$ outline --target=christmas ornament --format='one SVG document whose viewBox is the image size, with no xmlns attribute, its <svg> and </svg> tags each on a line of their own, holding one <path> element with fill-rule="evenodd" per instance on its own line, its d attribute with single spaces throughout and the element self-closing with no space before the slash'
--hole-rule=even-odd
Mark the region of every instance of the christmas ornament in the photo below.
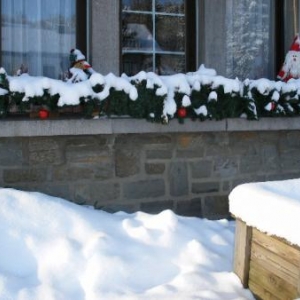
<svg viewBox="0 0 300 300">
<path fill-rule="evenodd" d="M 266 111 L 274 111 L 276 108 L 276 104 L 274 102 L 270 102 L 264 107 Z"/>
<path fill-rule="evenodd" d="M 277 76 L 278 79 L 286 82 L 290 79 L 293 78 L 295 79 L 300 78 L 300 38 L 298 34 L 294 39 L 294 40 L 290 48 L 290 49 L 286 55 L 284 63 L 282 67 Z"/>
<path fill-rule="evenodd" d="M 91 66 L 85 59 L 85 57 L 80 50 L 76 49 L 71 49 L 70 52 L 69 59 L 70 63 L 69 76 L 68 82 L 77 82 L 85 80 L 89 78 L 95 72 Z"/>
<path fill-rule="evenodd" d="M 179 118 L 185 118 L 187 114 L 187 111 L 185 107 L 181 107 L 177 110 L 177 114 Z"/>
<path fill-rule="evenodd" d="M 40 109 L 38 114 L 40 119 L 47 119 L 49 116 L 49 111 L 46 109 Z"/>
</svg>

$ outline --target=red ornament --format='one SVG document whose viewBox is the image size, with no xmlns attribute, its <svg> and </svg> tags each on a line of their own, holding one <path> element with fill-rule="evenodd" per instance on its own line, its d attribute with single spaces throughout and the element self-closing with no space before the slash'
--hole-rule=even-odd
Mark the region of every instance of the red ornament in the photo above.
<svg viewBox="0 0 300 300">
<path fill-rule="evenodd" d="M 276 107 L 276 105 L 273 101 L 271 104 L 271 111 L 274 111 Z"/>
<path fill-rule="evenodd" d="M 187 111 L 185 107 L 181 107 L 177 110 L 177 114 L 179 118 L 185 118 L 187 114 Z"/>
<path fill-rule="evenodd" d="M 39 112 L 39 118 L 42 119 L 47 119 L 49 116 L 49 111 L 46 109 L 40 109 Z"/>
</svg>

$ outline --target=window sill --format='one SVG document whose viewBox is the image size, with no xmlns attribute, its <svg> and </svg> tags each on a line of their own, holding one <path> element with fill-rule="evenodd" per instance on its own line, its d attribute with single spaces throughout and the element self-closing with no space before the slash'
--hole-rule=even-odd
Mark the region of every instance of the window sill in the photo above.
<svg viewBox="0 0 300 300">
<path fill-rule="evenodd" d="M 47 136 L 82 135 L 117 134 L 144 133 L 203 132 L 223 132 L 246 131 L 268 131 L 291 130 L 300 130 L 300 117 L 286 118 L 263 118 L 258 121 L 250 121 L 243 119 L 227 119 L 219 121 L 211 121 L 207 120 L 203 122 L 185 119 L 184 124 L 180 124 L 177 120 L 173 119 L 168 125 L 148 122 L 144 119 L 120 118 L 109 118 L 93 120 L 82 119 L 26 120 L 11 120 L 5 119 L 0 121 L 1 123 L 0 137 L 24 137 Z"/>
</svg>

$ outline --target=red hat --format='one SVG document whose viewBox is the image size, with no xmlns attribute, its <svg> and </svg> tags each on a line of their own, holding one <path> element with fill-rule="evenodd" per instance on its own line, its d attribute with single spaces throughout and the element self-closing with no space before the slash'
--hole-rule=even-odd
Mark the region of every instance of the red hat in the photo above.
<svg viewBox="0 0 300 300">
<path fill-rule="evenodd" d="M 297 36 L 295 37 L 293 42 L 290 48 L 290 51 L 300 51 L 300 39 L 299 35 L 295 35 Z"/>
</svg>

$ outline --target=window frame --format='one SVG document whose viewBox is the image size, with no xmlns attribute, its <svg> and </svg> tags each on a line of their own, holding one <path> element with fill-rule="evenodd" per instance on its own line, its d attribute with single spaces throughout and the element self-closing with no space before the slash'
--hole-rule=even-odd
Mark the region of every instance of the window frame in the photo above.
<svg viewBox="0 0 300 300">
<path fill-rule="evenodd" d="M 196 67 L 196 1 L 192 0 L 184 0 L 184 14 L 176 14 L 184 17 L 185 23 L 185 38 L 184 45 L 185 49 L 182 55 L 185 56 L 185 72 L 194 71 Z M 120 69 L 121 73 L 124 72 L 123 67 L 123 54 L 124 56 L 122 41 L 122 22 L 120 22 Z M 153 50 L 148 52 L 153 56 L 153 69 L 155 68 L 156 62 L 156 55 L 163 54 L 180 54 L 175 51 L 164 51 L 161 53 L 152 49 Z M 155 14 L 156 16 L 171 15 L 176 15 L 174 14 L 155 12 L 153 9 L 151 13 L 148 12 L 146 13 L 142 11 L 127 11 L 132 13 L 139 13 L 152 16 Z M 119 9 L 120 16 L 120 20 L 122 20 L 122 12 L 123 14 L 122 5 L 122 1 L 120 1 L 120 11 Z M 155 24 L 154 27 L 154 32 L 153 36 L 155 42 Z M 141 53 L 146 54 L 148 51 L 141 51 Z M 129 51 L 126 53 L 133 53 Z"/>
</svg>

